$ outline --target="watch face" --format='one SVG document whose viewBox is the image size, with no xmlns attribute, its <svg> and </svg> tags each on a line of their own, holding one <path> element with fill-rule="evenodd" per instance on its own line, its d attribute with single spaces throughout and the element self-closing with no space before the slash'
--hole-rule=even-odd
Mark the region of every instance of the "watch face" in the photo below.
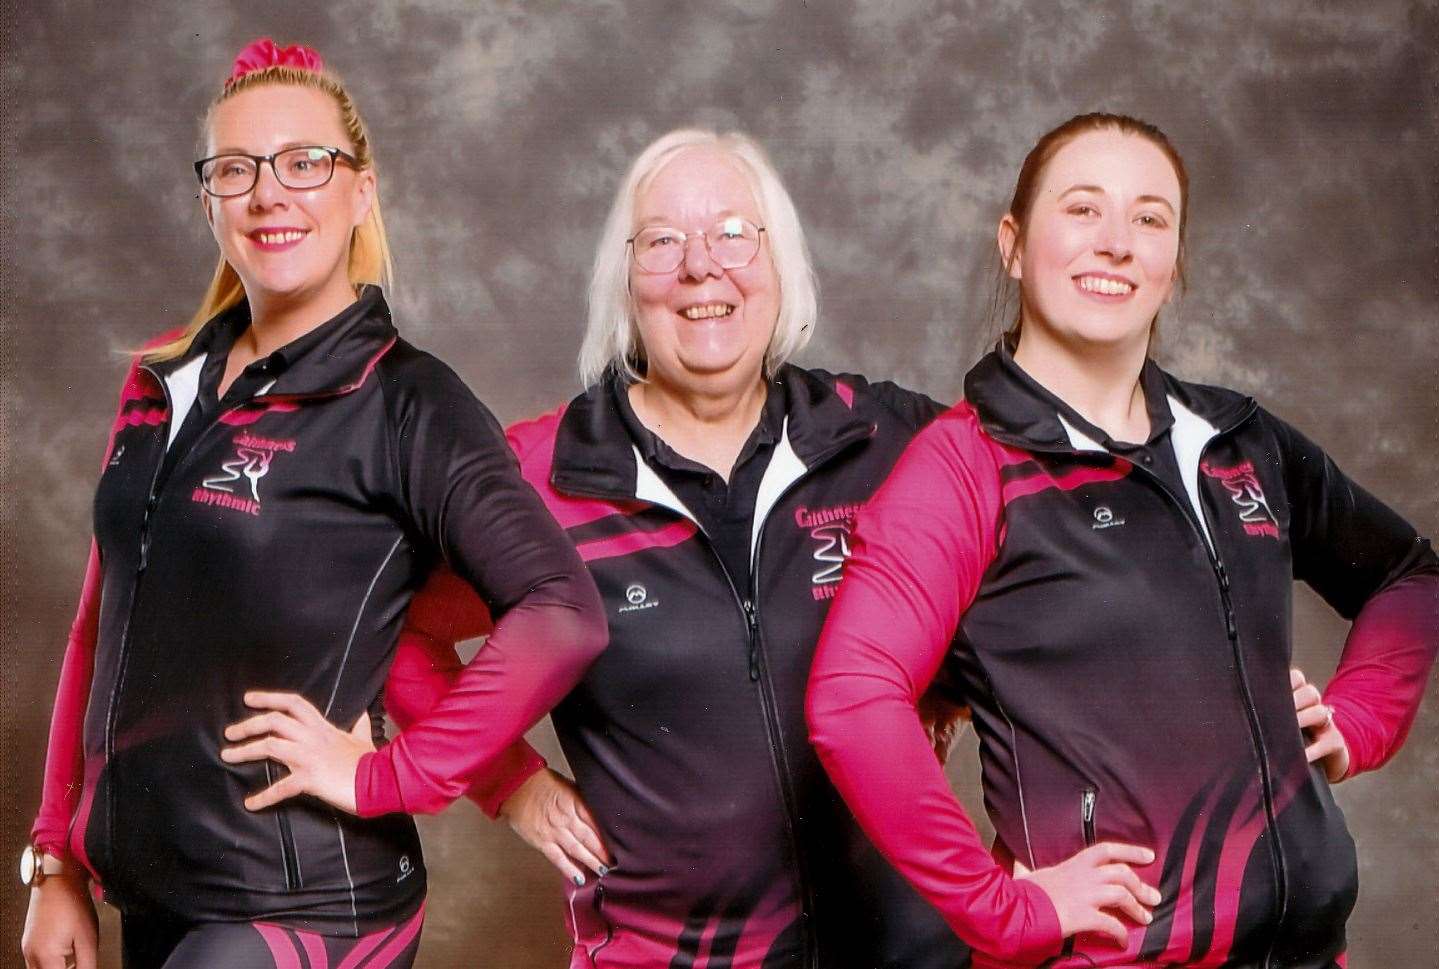
<svg viewBox="0 0 1439 969">
<path fill-rule="evenodd" d="M 41 862 L 41 857 L 34 847 L 27 845 L 23 851 L 20 860 L 20 876 L 22 883 L 27 886 L 34 884 L 36 874 Z"/>
</svg>

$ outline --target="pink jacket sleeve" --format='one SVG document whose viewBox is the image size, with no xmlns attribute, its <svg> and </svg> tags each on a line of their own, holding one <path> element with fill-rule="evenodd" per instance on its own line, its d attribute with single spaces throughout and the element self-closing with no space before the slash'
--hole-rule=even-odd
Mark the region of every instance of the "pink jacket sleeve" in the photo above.
<svg viewBox="0 0 1439 969">
<path fill-rule="evenodd" d="M 455 651 L 455 643 L 488 634 L 494 628 L 487 608 L 471 588 L 446 568 L 437 569 L 411 603 L 385 688 L 385 705 L 388 713 L 402 731 L 423 717 L 453 685 L 463 666 Z M 497 817 L 503 804 L 526 779 L 547 765 L 543 757 L 522 739 L 512 746 L 472 785 L 466 795 L 491 817 Z"/>
<path fill-rule="evenodd" d="M 845 577 L 821 636 L 810 680 L 807 711 L 812 740 L 835 785 L 874 844 L 941 913 L 959 937 L 974 948 L 1011 961 L 1038 961 L 1057 952 L 1062 942 L 1056 910 L 1038 885 L 1010 877 L 992 857 L 951 789 L 929 745 L 915 709 L 918 701 L 935 675 L 997 546 L 1002 501 L 996 460 L 966 405 L 962 404 L 917 436 L 884 486 L 860 514 Z"/>
<path fill-rule="evenodd" d="M 1292 427 L 1265 412 L 1279 442 L 1291 511 L 1290 536 L 1295 576 L 1315 589 L 1340 615 L 1353 621 L 1338 668 L 1323 695 L 1350 750 L 1349 776 L 1383 766 L 1402 745 L 1415 718 L 1439 650 L 1439 556 L 1408 522 L 1347 476 L 1319 446 Z"/>
<path fill-rule="evenodd" d="M 1346 778 L 1381 767 L 1401 748 L 1416 716 L 1434 661 L 1439 638 L 1439 575 L 1419 573 L 1400 580 L 1369 599 L 1353 622 L 1337 671 L 1324 693 L 1324 702 L 1333 708 L 1335 721 L 1350 751 L 1350 763 Z"/>
<path fill-rule="evenodd" d="M 31 831 L 32 842 L 49 854 L 68 859 L 68 830 L 82 791 L 83 773 L 82 733 L 93 671 L 101 582 L 101 573 L 98 550 L 92 541 L 77 613 L 72 624 L 63 660 L 50 726 L 41 805 Z"/>
</svg>

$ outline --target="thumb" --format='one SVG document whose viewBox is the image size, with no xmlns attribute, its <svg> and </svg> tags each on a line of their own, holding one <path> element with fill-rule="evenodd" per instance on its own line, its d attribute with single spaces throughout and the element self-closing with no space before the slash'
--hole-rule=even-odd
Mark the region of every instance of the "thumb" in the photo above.
<svg viewBox="0 0 1439 969">
<path fill-rule="evenodd" d="M 372 725 L 368 712 L 364 712 L 359 717 L 350 731 L 352 737 L 363 742 L 368 746 L 373 747 L 374 742 L 373 738 Z"/>
</svg>

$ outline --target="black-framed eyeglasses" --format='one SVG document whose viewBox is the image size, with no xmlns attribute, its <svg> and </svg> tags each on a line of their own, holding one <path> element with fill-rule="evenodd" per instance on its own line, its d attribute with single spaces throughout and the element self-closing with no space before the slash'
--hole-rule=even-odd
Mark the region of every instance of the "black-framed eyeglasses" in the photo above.
<svg viewBox="0 0 1439 969">
<path fill-rule="evenodd" d="M 626 241 L 632 252 L 635 263 L 641 271 L 652 274 L 661 274 L 675 271 L 684 260 L 688 240 L 697 236 L 703 239 L 710 257 L 720 267 L 727 270 L 744 268 L 753 261 L 759 250 L 764 229 L 741 217 L 731 216 L 718 220 L 703 232 L 687 233 L 667 226 L 652 226 L 644 228 Z"/>
<path fill-rule="evenodd" d="M 204 191 L 212 196 L 227 198 L 243 195 L 251 191 L 257 182 L 261 165 L 269 163 L 279 184 L 294 190 L 316 189 L 325 185 L 332 179 L 336 162 L 342 161 L 354 170 L 360 168 L 357 159 L 341 149 L 325 146 L 297 146 L 264 156 L 230 153 L 210 157 L 194 162 L 194 168 Z"/>
</svg>

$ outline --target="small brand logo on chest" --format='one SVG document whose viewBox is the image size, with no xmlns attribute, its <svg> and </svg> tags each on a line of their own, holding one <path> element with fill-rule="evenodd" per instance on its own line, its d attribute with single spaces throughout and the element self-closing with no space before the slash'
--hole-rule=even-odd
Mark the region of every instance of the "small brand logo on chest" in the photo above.
<svg viewBox="0 0 1439 969">
<path fill-rule="evenodd" d="M 651 598 L 646 587 L 637 581 L 628 585 L 625 591 L 625 598 L 628 604 L 617 609 L 618 613 L 624 614 L 658 607 L 660 603 L 657 598 Z"/>
<path fill-rule="evenodd" d="M 1092 514 L 1093 520 L 1091 528 L 1095 530 L 1102 530 L 1125 525 L 1126 519 L 1117 515 L 1109 506 L 1101 505 L 1094 509 Z"/>
</svg>

